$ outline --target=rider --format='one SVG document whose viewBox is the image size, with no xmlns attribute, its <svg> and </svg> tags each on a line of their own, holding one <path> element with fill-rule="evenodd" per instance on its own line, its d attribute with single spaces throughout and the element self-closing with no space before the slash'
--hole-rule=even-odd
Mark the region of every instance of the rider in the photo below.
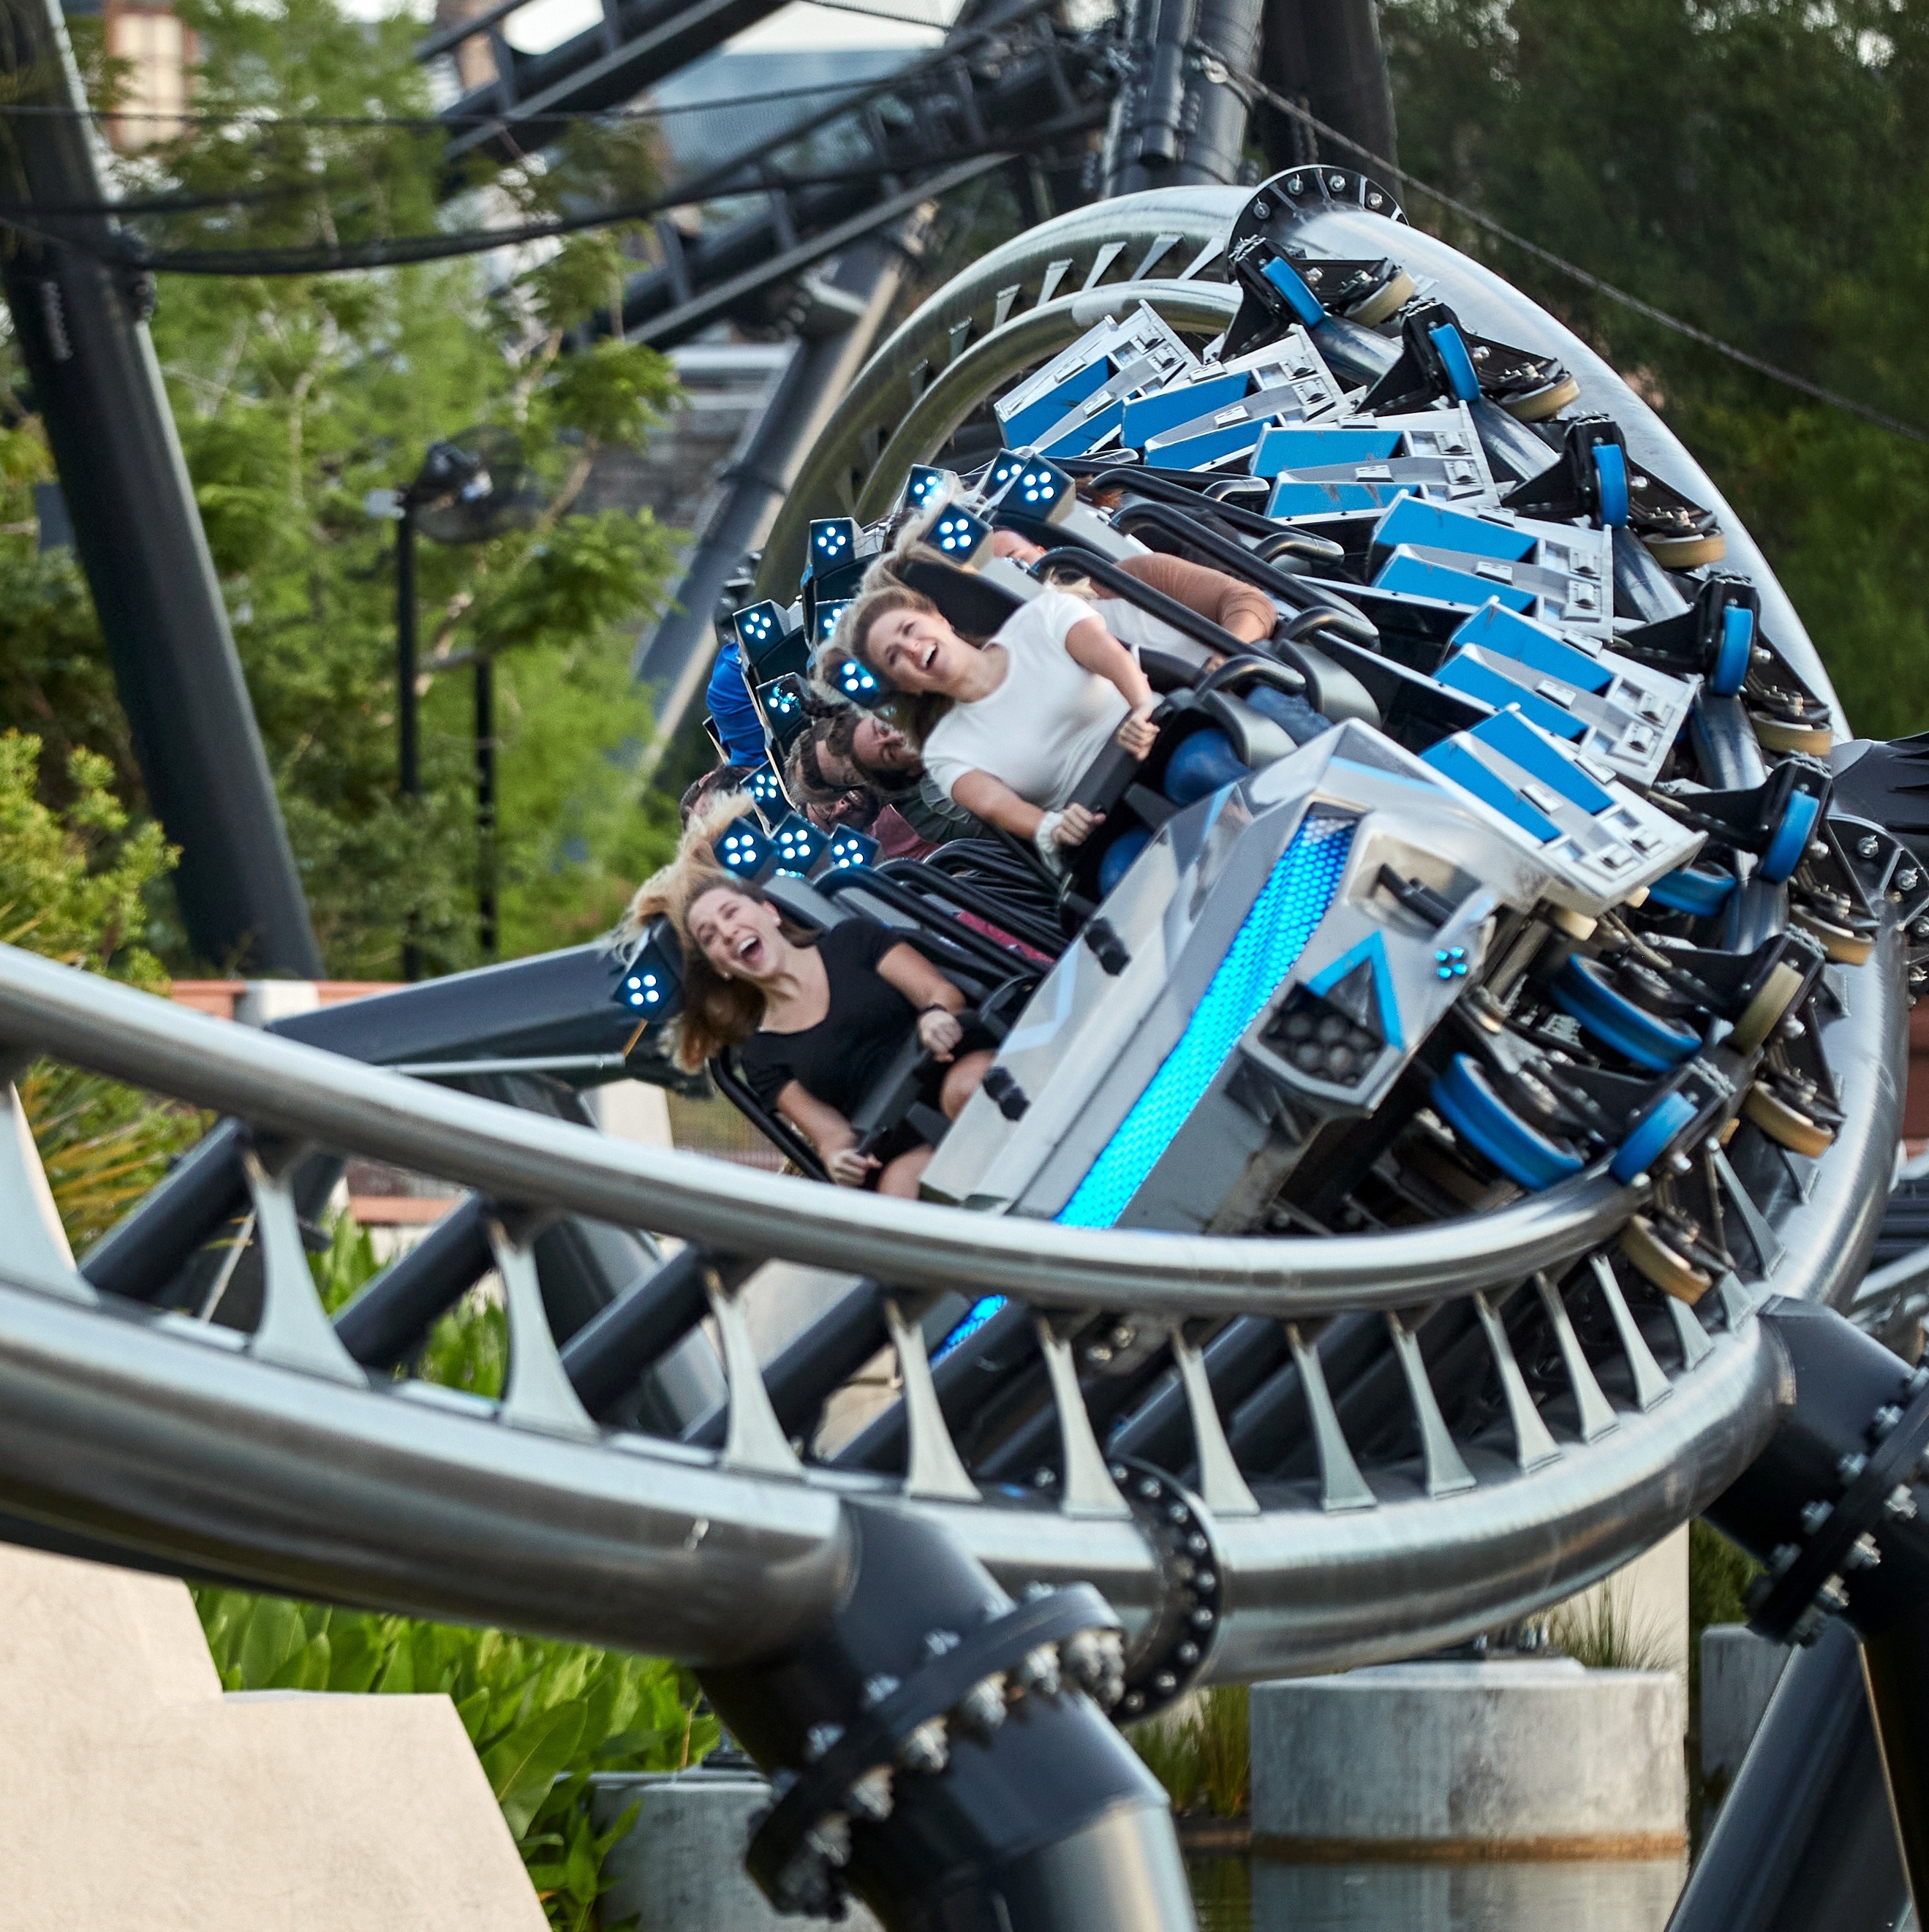
<svg viewBox="0 0 1929 1932">
<path fill-rule="evenodd" d="M 911 1198 L 934 1149 L 908 1125 L 896 1129 L 873 1150 L 861 1150 L 853 1118 L 868 1092 L 912 1034 L 944 1072 L 939 1102 L 946 1119 L 956 1118 L 993 1060 L 989 1051 L 965 1051 L 964 993 L 894 932 L 868 918 L 849 918 L 812 938 L 788 928 L 776 905 L 754 884 L 722 872 L 710 855 L 712 842 L 750 804 L 741 796 L 696 815 L 675 860 L 645 884 L 633 901 L 628 929 L 638 932 L 657 914 L 668 914 L 684 954 L 685 993 L 676 1049 L 680 1063 L 692 1072 L 727 1046 L 736 1046 L 744 1078 L 766 1106 L 787 1117 L 814 1144 L 834 1182 Z"/>
<path fill-rule="evenodd" d="M 1064 850 L 1080 844 L 1100 821 L 1088 808 L 1070 802 L 1072 793 L 1099 752 L 1114 740 L 1142 760 L 1156 738 L 1150 716 L 1157 701 L 1132 652 L 1111 634 L 1090 602 L 1048 588 L 1015 612 L 981 645 L 962 638 L 927 596 L 889 580 L 860 599 L 839 629 L 850 652 L 907 700 L 899 707 L 929 773 L 950 800 L 979 818 L 1034 842 L 1048 863 L 1062 866 Z"/>
</svg>

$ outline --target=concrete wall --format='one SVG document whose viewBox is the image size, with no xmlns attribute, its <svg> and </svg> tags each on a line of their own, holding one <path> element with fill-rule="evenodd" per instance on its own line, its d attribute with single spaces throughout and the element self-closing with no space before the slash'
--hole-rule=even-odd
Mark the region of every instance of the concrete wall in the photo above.
<svg viewBox="0 0 1929 1932">
<path fill-rule="evenodd" d="M 779 1916 L 746 1870 L 745 1857 L 755 1822 L 772 1802 L 771 1786 L 757 1772 L 697 1769 L 676 1774 L 607 1774 L 592 1778 L 592 1806 L 598 1832 L 608 1830 L 634 1802 L 638 1814 L 628 1834 L 612 1849 L 606 1869 L 613 1882 L 600 1907 L 606 1923 L 638 1919 L 638 1932 L 829 1932 L 830 1920 Z M 852 1900 L 842 1921 L 844 1932 L 879 1932 L 878 1922 L 861 1904 Z"/>
<path fill-rule="evenodd" d="M 12 1926 L 115 1932 L 544 1932 L 544 1916 L 454 1709 L 445 1696 L 224 1696 L 187 1589 L 179 1582 L 10 1548 L 0 1550 L 0 1811 L 11 1847 L 0 1922 Z"/>
</svg>

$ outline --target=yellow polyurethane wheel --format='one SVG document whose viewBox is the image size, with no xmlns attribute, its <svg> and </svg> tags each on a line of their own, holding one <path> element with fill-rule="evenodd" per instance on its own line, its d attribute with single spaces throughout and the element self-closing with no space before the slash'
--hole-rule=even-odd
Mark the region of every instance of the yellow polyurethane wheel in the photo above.
<svg viewBox="0 0 1929 1932">
<path fill-rule="evenodd" d="M 1831 730 L 1792 724 L 1752 711 L 1749 715 L 1756 736 L 1766 749 L 1784 753 L 1799 752 L 1816 756 L 1826 755 L 1833 746 L 1834 737 Z"/>
<path fill-rule="evenodd" d="M 1822 942 L 1826 958 L 1832 962 L 1857 967 L 1866 962 L 1872 951 L 1873 938 L 1822 919 L 1800 908 L 1791 908 L 1790 915 L 1792 922 Z"/>
<path fill-rule="evenodd" d="M 1417 284 L 1406 270 L 1396 268 L 1394 274 L 1382 287 L 1371 292 L 1346 314 L 1346 319 L 1360 326 L 1372 327 L 1387 320 L 1414 296 Z"/>
<path fill-rule="evenodd" d="M 1663 1240 L 1652 1221 L 1647 1216 L 1635 1215 L 1622 1231 L 1618 1243 L 1625 1257 L 1648 1281 L 1674 1298 L 1692 1306 L 1712 1286 L 1712 1277 L 1686 1260 Z"/>
<path fill-rule="evenodd" d="M 1564 374 L 1558 380 L 1525 396 L 1502 402 L 1502 406 L 1520 421 L 1532 422 L 1546 419 L 1578 399 L 1580 392 L 1577 380 Z"/>
<path fill-rule="evenodd" d="M 1738 1053 L 1752 1053 L 1760 1047 L 1784 1016 L 1802 985 L 1802 974 L 1784 962 L 1775 965 L 1738 1019 L 1728 1043 Z"/>
<path fill-rule="evenodd" d="M 1834 1141 L 1834 1131 L 1779 1097 L 1765 1085 L 1758 1082 L 1750 1087 L 1742 1102 L 1742 1111 L 1748 1118 L 1779 1144 L 1806 1157 L 1819 1158 Z"/>
<path fill-rule="evenodd" d="M 1666 568 L 1682 571 L 1702 567 L 1721 560 L 1726 555 L 1726 538 L 1718 531 L 1706 535 L 1688 537 L 1651 536 L 1642 538 L 1654 560 Z"/>
</svg>

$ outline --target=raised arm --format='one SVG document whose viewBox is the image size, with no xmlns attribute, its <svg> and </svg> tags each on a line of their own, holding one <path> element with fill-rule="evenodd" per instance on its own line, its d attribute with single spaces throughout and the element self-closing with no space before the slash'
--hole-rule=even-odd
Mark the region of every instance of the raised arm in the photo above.
<svg viewBox="0 0 1929 1932">
<path fill-rule="evenodd" d="M 1120 567 L 1150 588 L 1166 595 L 1214 622 L 1242 642 L 1254 643 L 1270 637 L 1279 619 L 1270 599 L 1260 590 L 1230 574 L 1156 551 L 1125 559 Z"/>
</svg>

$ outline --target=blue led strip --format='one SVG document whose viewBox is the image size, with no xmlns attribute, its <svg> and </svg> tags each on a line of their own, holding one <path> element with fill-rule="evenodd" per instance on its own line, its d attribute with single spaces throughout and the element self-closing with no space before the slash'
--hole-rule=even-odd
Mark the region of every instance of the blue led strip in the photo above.
<svg viewBox="0 0 1929 1932">
<path fill-rule="evenodd" d="M 1276 866 L 1178 1041 L 1057 1219 L 1060 1224 L 1091 1228 L 1114 1226 L 1222 1069 L 1240 1037 L 1262 1012 L 1316 930 L 1335 897 L 1350 847 L 1353 820 L 1318 816 L 1306 820 Z"/>
</svg>

